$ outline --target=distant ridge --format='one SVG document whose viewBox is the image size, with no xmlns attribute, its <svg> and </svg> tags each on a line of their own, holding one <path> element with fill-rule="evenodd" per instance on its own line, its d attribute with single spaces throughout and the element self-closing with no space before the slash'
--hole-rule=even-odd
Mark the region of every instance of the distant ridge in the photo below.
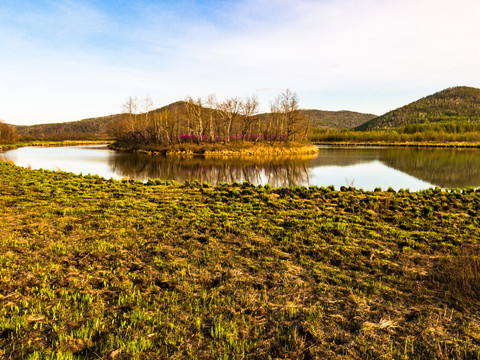
<svg viewBox="0 0 480 360">
<path fill-rule="evenodd" d="M 440 122 L 450 122 L 463 121 L 480 123 L 480 89 L 471 87 L 461 86 L 457 87 L 451 87 L 426 97 L 373 119 L 357 127 L 356 130 L 381 130 L 394 129 L 411 124 L 418 124 Z"/>
<path fill-rule="evenodd" d="M 65 139 L 73 140 L 84 139 L 105 139 L 110 137 L 113 123 L 125 115 L 120 113 L 111 115 L 68 122 L 61 123 L 43 124 L 24 126 L 16 126 L 17 134 L 21 137 L 25 138 L 40 139 L 42 138 L 54 140 Z M 180 101 L 151 111 L 151 113 L 167 110 L 171 110 L 177 107 L 183 106 L 184 102 Z"/>
<path fill-rule="evenodd" d="M 40 139 L 59 140 L 68 139 L 72 140 L 87 139 L 105 139 L 110 137 L 113 124 L 124 115 L 120 113 L 101 117 L 91 118 L 70 122 L 24 126 L 16 126 L 17 134 L 24 139 Z M 313 128 L 323 128 L 332 130 L 343 129 L 351 129 L 375 117 L 376 115 L 347 111 L 303 110 L 304 114 L 311 122 Z M 180 113 L 184 112 L 185 101 L 179 101 L 151 111 L 151 113 L 160 112 L 167 110 L 174 111 L 177 109 Z M 258 116 L 264 117 L 269 114 L 262 114 Z"/>
<path fill-rule="evenodd" d="M 320 128 L 332 130 L 348 129 L 352 129 L 378 116 L 376 115 L 356 112 L 343 110 L 341 111 L 308 110 L 303 110 L 304 113 L 309 119 L 313 128 Z"/>
<path fill-rule="evenodd" d="M 94 118 L 90 118 L 76 121 L 61 123 L 42 124 L 26 126 L 16 126 L 18 136 L 27 139 L 43 139 L 58 140 L 67 139 L 72 140 L 87 139 L 99 139 L 107 137 L 112 123 L 115 120 L 120 118 L 122 114 L 116 114 L 107 116 Z"/>
</svg>

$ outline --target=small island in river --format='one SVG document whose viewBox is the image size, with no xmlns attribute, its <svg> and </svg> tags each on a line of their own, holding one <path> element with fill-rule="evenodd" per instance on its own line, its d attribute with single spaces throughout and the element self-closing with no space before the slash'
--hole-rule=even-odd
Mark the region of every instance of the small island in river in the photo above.
<svg viewBox="0 0 480 360">
<path fill-rule="evenodd" d="M 116 141 L 109 147 L 116 150 L 145 152 L 152 154 L 174 155 L 233 156 L 300 155 L 318 152 L 317 148 L 307 143 L 310 130 L 310 122 L 299 108 L 297 95 L 287 90 L 277 98 L 271 108 L 271 114 L 257 114 L 259 103 L 255 97 L 231 98 L 219 103 L 208 101 L 188 99 L 157 111 L 136 114 L 133 110 L 135 106 L 135 99 L 129 98 L 125 105 L 126 112 L 113 123 L 113 134 Z"/>
</svg>

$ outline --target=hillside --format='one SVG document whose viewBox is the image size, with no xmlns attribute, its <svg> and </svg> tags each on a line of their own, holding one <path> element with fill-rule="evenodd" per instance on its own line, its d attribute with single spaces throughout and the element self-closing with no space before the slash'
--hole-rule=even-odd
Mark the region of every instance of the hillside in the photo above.
<svg viewBox="0 0 480 360">
<path fill-rule="evenodd" d="M 471 87 L 462 86 L 449 88 L 426 97 L 373 119 L 355 128 L 362 131 L 373 130 L 394 129 L 411 124 L 418 124 L 444 122 L 469 122 L 480 123 L 480 89 Z"/>
<path fill-rule="evenodd" d="M 16 126 L 18 136 L 28 139 L 38 139 L 61 140 L 68 139 L 72 140 L 87 139 L 104 139 L 111 136 L 112 128 L 115 121 L 120 119 L 124 114 L 120 113 L 101 117 L 91 118 L 76 121 L 60 123 L 44 124 L 25 126 Z M 173 110 L 184 104 L 182 100 L 151 111 L 151 113 L 167 110 Z"/>
<path fill-rule="evenodd" d="M 17 133 L 21 138 L 28 139 L 46 139 L 55 140 L 70 139 L 74 140 L 81 139 L 95 139 L 108 137 L 109 130 L 113 121 L 119 118 L 122 114 L 116 114 L 102 117 L 92 118 L 70 122 L 61 123 L 43 124 L 27 126 L 17 126 Z"/>
<path fill-rule="evenodd" d="M 318 128 L 334 130 L 347 129 L 352 129 L 376 117 L 376 115 L 347 111 L 334 111 L 312 110 L 304 110 L 304 114 L 308 117 L 311 122 L 312 128 Z"/>
</svg>

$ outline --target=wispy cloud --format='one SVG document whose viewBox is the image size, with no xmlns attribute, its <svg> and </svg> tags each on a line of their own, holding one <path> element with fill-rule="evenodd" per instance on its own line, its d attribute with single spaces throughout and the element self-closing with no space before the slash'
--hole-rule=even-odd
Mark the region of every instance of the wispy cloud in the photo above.
<svg viewBox="0 0 480 360">
<path fill-rule="evenodd" d="M 17 2 L 6 0 L 0 7 L 0 45 L 7 55 L 0 57 L 0 117 L 14 123 L 64 121 L 117 112 L 123 100 L 129 95 L 151 94 L 158 106 L 188 95 L 201 96 L 214 92 L 220 97 L 251 94 L 256 91 L 267 106 L 271 92 L 256 89 L 292 89 L 298 92 L 303 106 L 330 109 L 348 109 L 381 113 L 447 86 L 462 85 L 480 86 L 480 55 L 476 40 L 478 32 L 476 25 L 480 4 L 477 0 L 459 0 L 454 3 L 446 0 L 334 0 L 316 0 L 278 1 L 252 0 L 216 2 L 210 1 L 161 1 L 103 2 L 74 0 Z"/>
</svg>

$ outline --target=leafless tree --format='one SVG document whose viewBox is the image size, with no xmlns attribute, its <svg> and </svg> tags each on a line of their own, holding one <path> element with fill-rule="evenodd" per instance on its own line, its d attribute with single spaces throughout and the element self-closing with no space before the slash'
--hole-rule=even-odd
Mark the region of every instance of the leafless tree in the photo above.
<svg viewBox="0 0 480 360">
<path fill-rule="evenodd" d="M 205 117 L 203 103 L 202 99 L 200 97 L 195 100 L 189 96 L 186 100 L 187 111 L 187 115 L 190 121 L 189 121 L 191 129 L 191 132 L 195 137 L 198 143 L 202 141 L 202 137 L 204 133 L 205 123 Z"/>
<path fill-rule="evenodd" d="M 267 127 L 267 133 L 265 138 L 269 140 L 272 143 L 281 139 L 283 132 L 283 127 L 284 123 L 283 114 L 281 108 L 281 96 L 277 96 L 270 106 L 270 114 L 268 114 Z"/>
<path fill-rule="evenodd" d="M 138 103 L 138 99 L 135 95 L 135 97 L 129 96 L 125 103 L 123 104 L 123 108 L 124 112 L 126 115 L 126 124 L 128 129 L 131 133 L 135 133 L 137 129 L 137 125 Z"/>
<path fill-rule="evenodd" d="M 258 99 L 254 94 L 253 96 L 245 98 L 241 105 L 241 113 L 242 117 L 241 126 L 241 133 L 242 141 L 245 141 L 246 136 L 250 133 L 252 126 L 256 119 L 255 115 L 257 114 L 259 103 Z M 259 136 L 257 135 L 257 141 Z"/>
<path fill-rule="evenodd" d="M 147 94 L 143 100 L 142 102 L 143 104 L 143 109 L 145 112 L 145 122 L 147 125 L 149 121 L 148 121 L 150 113 L 150 112 L 153 108 L 153 101 L 149 94 Z"/>
<path fill-rule="evenodd" d="M 208 96 L 205 104 L 210 108 L 209 113 L 208 120 L 209 118 L 209 136 L 211 142 L 215 141 L 215 133 L 214 122 L 214 118 L 216 111 L 217 106 L 217 102 L 215 94 L 210 94 Z"/>
<path fill-rule="evenodd" d="M 284 125 L 281 127 L 285 129 L 286 140 L 295 140 L 294 137 L 298 130 L 298 126 L 301 119 L 299 112 L 299 103 L 298 98 L 296 93 L 293 93 L 288 89 L 280 95 L 280 111 L 281 109 Z"/>
<path fill-rule="evenodd" d="M 303 113 L 299 108 L 299 102 L 297 94 L 288 89 L 278 96 L 272 104 L 271 111 L 274 133 L 276 139 L 283 139 L 287 141 L 291 141 L 304 140 L 308 134 L 309 124 Z"/>
<path fill-rule="evenodd" d="M 222 121 L 224 130 L 225 141 L 230 143 L 231 132 L 232 128 L 239 116 L 243 105 L 243 101 L 238 97 L 229 98 L 224 100 L 219 106 L 219 110 L 221 114 Z"/>
<path fill-rule="evenodd" d="M 259 141 L 263 133 L 263 139 L 272 143 L 278 141 L 300 141 L 306 139 L 309 129 L 308 122 L 299 107 L 298 97 L 296 93 L 286 90 L 274 99 L 271 105 L 271 114 L 258 115 L 259 102 L 256 96 L 242 98 L 236 97 L 228 98 L 218 104 L 215 95 L 211 95 L 204 101 L 200 98 L 187 97 L 183 106 L 174 106 L 161 112 L 152 110 L 153 102 L 149 95 L 140 101 L 135 97 L 129 97 L 123 106 L 125 115 L 115 125 L 115 136 L 125 142 L 138 143 L 151 143 L 168 144 L 178 141 L 186 141 L 179 136 L 183 134 L 194 135 L 194 139 L 200 143 L 207 135 L 211 142 L 222 138 L 225 143 L 230 142 L 234 135 L 244 142 L 248 140 Z M 140 106 L 144 111 L 144 115 L 139 113 Z M 249 138 L 254 132 L 258 135 L 253 138 Z"/>
</svg>

